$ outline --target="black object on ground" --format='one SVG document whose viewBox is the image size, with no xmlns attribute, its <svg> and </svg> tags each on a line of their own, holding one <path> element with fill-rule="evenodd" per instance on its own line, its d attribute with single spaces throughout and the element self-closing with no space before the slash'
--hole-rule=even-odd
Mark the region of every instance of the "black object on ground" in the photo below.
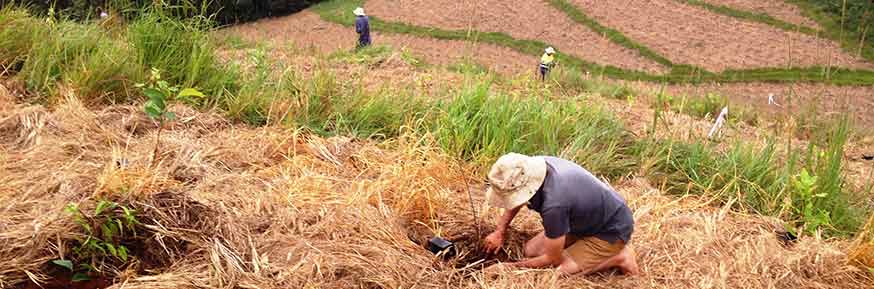
<svg viewBox="0 0 874 289">
<path fill-rule="evenodd" d="M 789 247 L 794 244 L 797 240 L 797 236 L 792 232 L 788 230 L 779 230 L 775 232 L 778 240 L 781 242 L 784 247 Z"/>
<path fill-rule="evenodd" d="M 449 241 L 439 237 L 432 237 L 428 242 L 427 246 L 428 250 L 435 254 L 443 254 L 442 256 L 446 258 L 454 256 L 456 253 L 455 247 L 453 243 Z"/>
<path fill-rule="evenodd" d="M 867 160 L 874 160 L 874 155 L 869 155 L 863 154 L 862 159 Z"/>
</svg>

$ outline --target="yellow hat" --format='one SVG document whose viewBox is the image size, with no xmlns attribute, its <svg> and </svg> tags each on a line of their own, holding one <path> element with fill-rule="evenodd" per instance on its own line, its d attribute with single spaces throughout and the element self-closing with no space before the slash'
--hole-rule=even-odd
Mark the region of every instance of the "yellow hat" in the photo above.
<svg viewBox="0 0 874 289">
<path fill-rule="evenodd" d="M 353 12 L 355 15 L 360 16 L 365 16 L 365 13 L 363 8 L 361 7 L 357 7 Z"/>
</svg>

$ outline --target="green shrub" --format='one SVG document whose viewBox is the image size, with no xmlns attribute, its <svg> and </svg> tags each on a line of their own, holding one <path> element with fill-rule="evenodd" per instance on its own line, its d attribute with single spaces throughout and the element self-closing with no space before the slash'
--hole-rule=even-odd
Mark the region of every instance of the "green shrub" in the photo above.
<svg viewBox="0 0 874 289">
<path fill-rule="evenodd" d="M 82 211 L 78 204 L 72 203 L 67 206 L 65 210 L 82 230 L 81 235 L 76 238 L 70 259 L 61 259 L 53 260 L 52 263 L 74 272 L 73 281 L 81 281 L 89 279 L 88 273 L 95 271 L 102 272 L 121 269 L 132 261 L 128 247 L 132 244 L 131 240 L 137 235 L 136 227 L 139 223 L 137 219 L 136 211 L 126 206 L 111 201 L 101 200 L 97 204 L 93 212 Z"/>
</svg>

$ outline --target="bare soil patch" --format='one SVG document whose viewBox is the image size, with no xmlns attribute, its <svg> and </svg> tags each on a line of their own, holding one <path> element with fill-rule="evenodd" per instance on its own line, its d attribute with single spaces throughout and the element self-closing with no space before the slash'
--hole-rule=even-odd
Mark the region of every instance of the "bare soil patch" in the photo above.
<svg viewBox="0 0 874 289">
<path fill-rule="evenodd" d="M 802 15 L 801 9 L 794 5 L 785 2 L 781 0 L 769 1 L 747 0 L 706 0 L 706 2 L 713 4 L 731 7 L 740 10 L 767 14 L 775 18 L 790 23 L 810 27 L 816 29 L 821 29 L 818 23 Z"/>
<path fill-rule="evenodd" d="M 303 11 L 299 13 L 287 16 L 260 20 L 255 22 L 243 24 L 229 28 L 229 32 L 237 35 L 249 41 L 257 42 L 267 40 L 279 47 L 286 45 L 302 48 L 312 48 L 323 53 L 353 49 L 357 40 L 357 35 L 352 28 L 324 21 L 315 12 Z M 467 58 L 497 72 L 510 74 L 535 70 L 537 58 L 510 49 L 494 45 L 448 40 L 440 40 L 404 35 L 386 34 L 373 31 L 372 36 L 375 45 L 386 44 L 398 49 L 407 49 L 415 55 L 423 57 L 427 63 L 444 65 L 455 63 Z"/>
<path fill-rule="evenodd" d="M 573 21 L 564 14 L 542 1 L 504 0 L 466 1 L 438 0 L 429 1 L 421 0 L 401 1 L 374 0 L 366 2 L 367 13 L 386 20 L 437 28 L 457 30 L 473 29 L 484 32 L 504 32 L 515 38 L 521 39 L 540 40 L 556 46 L 559 53 L 568 53 L 592 62 L 630 69 L 652 72 L 665 72 L 664 67 L 639 55 L 638 53 L 611 42 L 604 37 Z"/>
<path fill-rule="evenodd" d="M 600 1 L 594 0 L 571 0 L 575 5 L 604 25 L 615 28 L 675 62 L 696 65 L 711 71 L 720 71 L 728 69 L 744 69 L 768 67 L 801 67 L 829 65 L 850 68 L 871 68 L 872 64 L 844 52 L 839 45 L 831 41 L 795 32 L 790 32 L 764 24 L 745 21 L 713 13 L 704 9 L 670 0 L 635 1 L 631 0 Z"/>
</svg>

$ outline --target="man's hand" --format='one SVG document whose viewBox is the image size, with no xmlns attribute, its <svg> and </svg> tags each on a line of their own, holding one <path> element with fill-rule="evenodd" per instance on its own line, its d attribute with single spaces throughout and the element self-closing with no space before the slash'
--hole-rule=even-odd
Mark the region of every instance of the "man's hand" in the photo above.
<svg viewBox="0 0 874 289">
<path fill-rule="evenodd" d="M 486 253 L 490 254 L 494 254 L 498 253 L 503 245 L 505 239 L 503 231 L 497 230 L 487 236 L 484 240 L 484 248 Z"/>
</svg>

